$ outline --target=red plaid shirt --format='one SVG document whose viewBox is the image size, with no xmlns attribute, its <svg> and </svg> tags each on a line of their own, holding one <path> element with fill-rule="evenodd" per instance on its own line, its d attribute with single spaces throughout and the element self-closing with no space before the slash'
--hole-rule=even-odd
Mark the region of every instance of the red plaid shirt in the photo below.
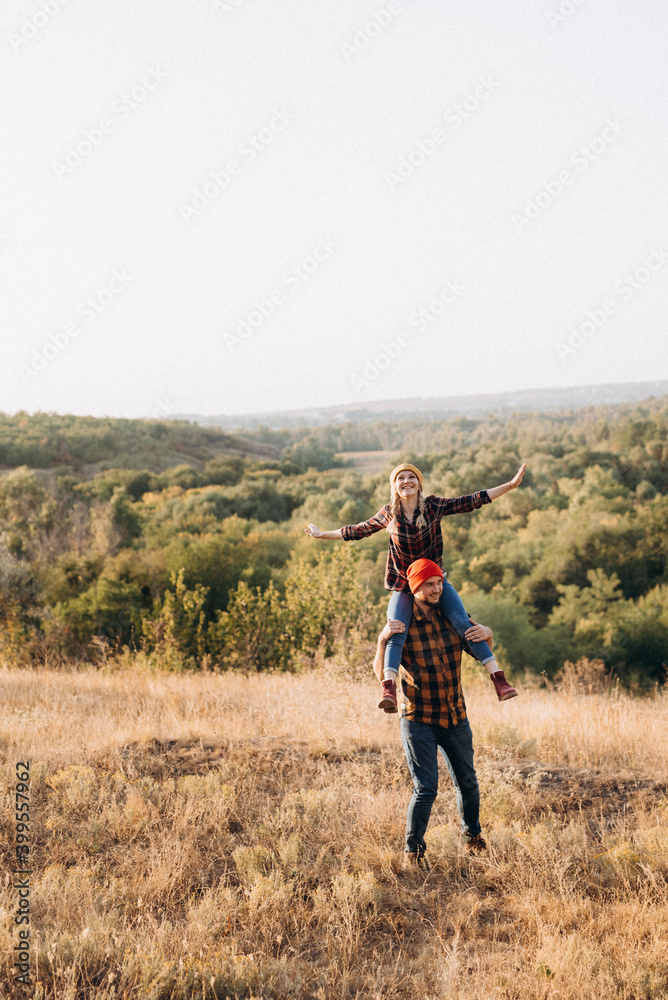
<svg viewBox="0 0 668 1000">
<path fill-rule="evenodd" d="M 411 720 L 428 724 L 437 724 L 446 728 L 457 725 L 466 719 L 466 709 L 461 684 L 461 654 L 463 649 L 470 652 L 467 642 L 459 636 L 437 607 L 431 620 L 426 617 L 415 602 L 413 610 L 413 615 L 404 646 L 400 674 L 404 701 L 401 708 L 401 715 Z"/>
<path fill-rule="evenodd" d="M 399 526 L 390 536 L 384 586 L 386 590 L 406 591 L 410 590 L 406 577 L 406 571 L 411 563 L 420 558 L 430 559 L 442 568 L 443 541 L 440 520 L 443 516 L 471 511 L 491 502 L 486 489 L 455 498 L 448 498 L 431 495 L 424 498 L 424 515 L 427 527 L 418 528 L 415 523 L 409 523 L 402 510 L 399 516 Z M 366 537 L 387 526 L 391 520 L 390 503 L 381 508 L 372 518 L 359 524 L 346 526 L 341 529 L 343 540 L 356 540 Z M 414 522 L 419 515 L 417 506 L 413 516 Z"/>
</svg>

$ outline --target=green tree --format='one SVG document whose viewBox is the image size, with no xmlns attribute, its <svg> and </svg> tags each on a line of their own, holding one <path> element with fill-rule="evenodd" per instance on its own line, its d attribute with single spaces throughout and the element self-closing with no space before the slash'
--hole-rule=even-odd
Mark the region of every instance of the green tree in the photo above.
<svg viewBox="0 0 668 1000">
<path fill-rule="evenodd" d="M 155 654 L 158 663 L 167 666 L 178 663 L 191 668 L 202 664 L 209 651 L 207 620 L 205 610 L 208 589 L 198 584 L 189 590 L 183 580 L 183 570 L 170 574 L 171 589 L 166 590 L 162 599 L 155 602 L 152 616 L 145 613 L 142 617 L 142 632 L 149 649 Z"/>
<path fill-rule="evenodd" d="M 236 590 L 232 593 L 227 611 L 219 612 L 217 620 L 209 626 L 208 637 L 209 648 L 214 661 L 230 668 L 243 670 L 245 672 L 289 668 L 293 665 L 295 637 L 290 632 L 286 607 L 272 583 L 263 591 L 258 587 L 252 590 L 245 581 L 240 581 Z"/>
</svg>

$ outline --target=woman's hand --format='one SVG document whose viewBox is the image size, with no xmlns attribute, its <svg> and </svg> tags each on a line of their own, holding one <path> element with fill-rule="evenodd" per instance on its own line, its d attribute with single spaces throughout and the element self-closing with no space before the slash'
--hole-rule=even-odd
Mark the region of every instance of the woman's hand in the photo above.
<svg viewBox="0 0 668 1000">
<path fill-rule="evenodd" d="M 341 540 L 343 537 L 341 528 L 333 530 L 325 531 L 321 530 L 315 523 L 309 523 L 305 531 L 305 532 L 313 537 L 328 540 Z"/>
<path fill-rule="evenodd" d="M 516 489 L 520 484 L 522 480 L 526 467 L 526 463 L 523 463 L 517 473 L 509 483 L 510 489 Z"/>
<path fill-rule="evenodd" d="M 380 641 L 386 641 L 390 638 L 392 634 L 404 632 L 406 627 L 404 623 L 399 620 L 388 620 L 378 637 Z"/>
<path fill-rule="evenodd" d="M 491 629 L 479 623 L 473 622 L 469 628 L 465 631 L 464 636 L 467 641 L 472 641 L 476 642 L 480 641 L 484 641 L 489 644 L 490 640 L 493 639 L 493 633 Z"/>
<path fill-rule="evenodd" d="M 517 488 L 521 483 L 526 467 L 526 463 L 523 463 L 515 476 L 508 482 L 497 487 L 488 488 L 487 493 L 490 500 L 493 500 Z"/>
</svg>

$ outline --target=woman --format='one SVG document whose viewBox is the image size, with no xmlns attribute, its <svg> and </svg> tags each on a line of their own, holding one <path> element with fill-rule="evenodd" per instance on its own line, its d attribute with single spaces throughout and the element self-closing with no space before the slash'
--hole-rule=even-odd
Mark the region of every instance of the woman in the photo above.
<svg viewBox="0 0 668 1000">
<path fill-rule="evenodd" d="M 385 653 L 383 692 L 379 707 L 391 711 L 396 708 L 396 680 L 407 630 L 412 616 L 413 599 L 406 576 L 407 567 L 418 558 L 430 559 L 442 568 L 443 541 L 440 523 L 442 516 L 471 511 L 520 486 L 526 466 L 524 462 L 512 480 L 494 488 L 455 498 L 423 496 L 423 475 L 415 466 L 403 462 L 390 473 L 390 500 L 370 520 L 329 531 L 323 531 L 311 522 L 304 531 L 315 538 L 327 539 L 358 540 L 385 527 L 390 537 L 384 587 L 392 592 L 387 612 L 388 620 L 399 620 L 406 626 L 403 632 L 395 632 L 388 641 Z M 507 682 L 486 642 L 473 640 L 473 633 L 467 643 L 472 653 L 488 670 L 500 701 L 515 697 L 518 693 Z M 440 602 L 441 611 L 460 636 L 464 638 L 472 625 L 457 592 L 444 577 L 443 590 Z"/>
</svg>

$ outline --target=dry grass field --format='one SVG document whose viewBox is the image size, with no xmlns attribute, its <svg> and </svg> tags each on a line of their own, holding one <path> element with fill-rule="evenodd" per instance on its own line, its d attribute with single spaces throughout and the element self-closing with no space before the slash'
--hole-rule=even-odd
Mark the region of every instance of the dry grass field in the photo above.
<svg viewBox="0 0 668 1000">
<path fill-rule="evenodd" d="M 427 836 L 432 869 L 414 874 L 401 869 L 406 807 L 411 791 L 396 719 L 375 710 L 376 684 L 352 679 L 335 663 L 311 674 L 274 676 L 155 674 L 136 662 L 77 672 L 0 670 L 3 861 L 0 987 L 1 997 L 110 998 L 271 998 L 277 1000 L 384 1000 L 441 998 L 543 1000 L 668 998 L 668 695 L 637 700 L 616 690 L 587 694 L 575 675 L 559 690 L 524 685 L 518 700 L 499 706 L 490 684 L 471 668 L 466 689 L 481 787 L 487 855 L 469 858 L 462 852 L 453 795 L 446 770 Z M 16 893 L 12 886 L 15 762 L 31 761 L 31 924 L 33 987 L 13 986 Z"/>
</svg>

